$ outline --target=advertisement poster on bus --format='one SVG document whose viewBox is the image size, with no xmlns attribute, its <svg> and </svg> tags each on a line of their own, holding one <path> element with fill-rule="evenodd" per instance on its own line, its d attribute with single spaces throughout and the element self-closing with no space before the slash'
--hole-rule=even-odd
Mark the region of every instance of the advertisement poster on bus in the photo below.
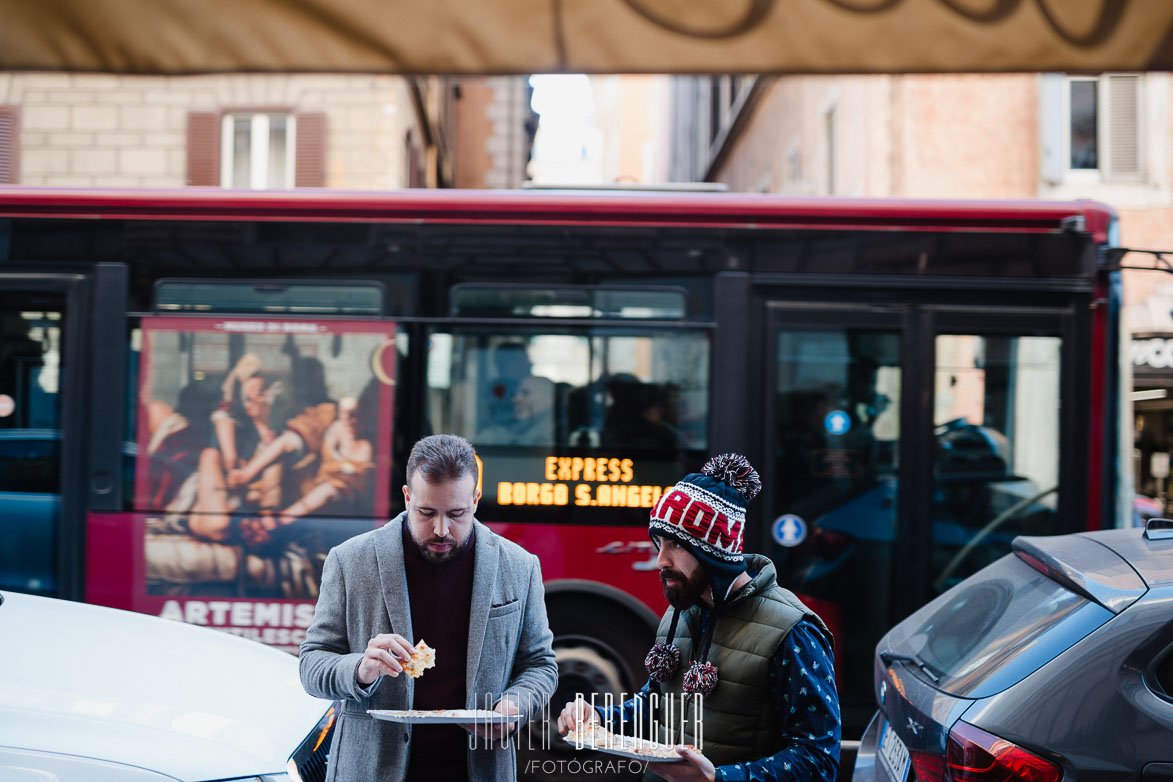
<svg viewBox="0 0 1173 782">
<path fill-rule="evenodd" d="M 395 324 L 369 321 L 311 320 L 242 317 L 224 318 L 159 317 L 143 319 L 139 373 L 133 526 L 140 530 L 131 571 L 137 574 L 133 608 L 217 627 L 216 615 L 237 623 L 244 614 L 291 619 L 316 599 L 322 564 L 331 546 L 387 518 L 396 359 Z"/>
</svg>

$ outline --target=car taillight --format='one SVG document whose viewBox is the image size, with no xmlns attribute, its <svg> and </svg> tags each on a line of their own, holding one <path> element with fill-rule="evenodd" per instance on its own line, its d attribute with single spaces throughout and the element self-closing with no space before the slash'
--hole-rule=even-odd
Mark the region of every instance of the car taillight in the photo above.
<svg viewBox="0 0 1173 782">
<path fill-rule="evenodd" d="M 1006 740 L 993 735 L 959 720 L 950 731 L 947 747 L 945 770 L 948 779 L 954 782 L 1057 782 L 1062 776 L 1062 770 L 1054 764 Z"/>
<path fill-rule="evenodd" d="M 941 756 L 919 751 L 910 751 L 911 762 L 917 782 L 943 782 L 944 776 L 944 761 Z"/>
</svg>

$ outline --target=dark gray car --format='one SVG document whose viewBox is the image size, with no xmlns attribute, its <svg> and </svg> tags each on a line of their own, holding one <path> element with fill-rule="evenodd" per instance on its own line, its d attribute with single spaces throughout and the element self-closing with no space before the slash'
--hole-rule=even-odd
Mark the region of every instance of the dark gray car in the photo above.
<svg viewBox="0 0 1173 782">
<path fill-rule="evenodd" d="M 1173 522 L 1156 519 L 1144 530 L 1117 530 L 1051 537 L 1017 537 L 1013 552 L 957 585 L 890 630 L 876 646 L 875 695 L 879 708 L 863 736 L 854 771 L 854 782 L 1057 782 L 1061 780 L 1168 782 L 1173 779 Z"/>
</svg>

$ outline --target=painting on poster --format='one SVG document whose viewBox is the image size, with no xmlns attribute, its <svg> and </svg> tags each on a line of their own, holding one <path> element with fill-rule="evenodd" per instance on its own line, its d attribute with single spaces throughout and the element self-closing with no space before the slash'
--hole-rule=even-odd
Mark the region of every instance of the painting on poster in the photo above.
<svg viewBox="0 0 1173 782">
<path fill-rule="evenodd" d="M 339 519 L 370 523 L 388 514 L 390 457 L 396 361 L 395 325 L 383 322 L 244 318 L 162 318 L 143 318 L 139 389 L 135 510 L 144 515 L 143 570 L 147 595 L 316 598 L 322 562 L 329 548 L 356 531 Z"/>
</svg>

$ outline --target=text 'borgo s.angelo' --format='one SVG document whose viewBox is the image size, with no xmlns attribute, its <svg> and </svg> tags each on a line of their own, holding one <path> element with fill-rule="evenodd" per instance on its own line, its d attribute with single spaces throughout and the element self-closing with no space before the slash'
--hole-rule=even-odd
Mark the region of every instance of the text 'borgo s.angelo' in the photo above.
<svg viewBox="0 0 1173 782">
<path fill-rule="evenodd" d="M 543 481 L 498 481 L 496 504 L 509 505 L 564 506 L 572 503 L 577 506 L 626 507 L 652 508 L 664 492 L 671 490 L 671 486 L 634 484 L 634 463 L 633 459 L 549 456 L 544 459 Z"/>
</svg>

